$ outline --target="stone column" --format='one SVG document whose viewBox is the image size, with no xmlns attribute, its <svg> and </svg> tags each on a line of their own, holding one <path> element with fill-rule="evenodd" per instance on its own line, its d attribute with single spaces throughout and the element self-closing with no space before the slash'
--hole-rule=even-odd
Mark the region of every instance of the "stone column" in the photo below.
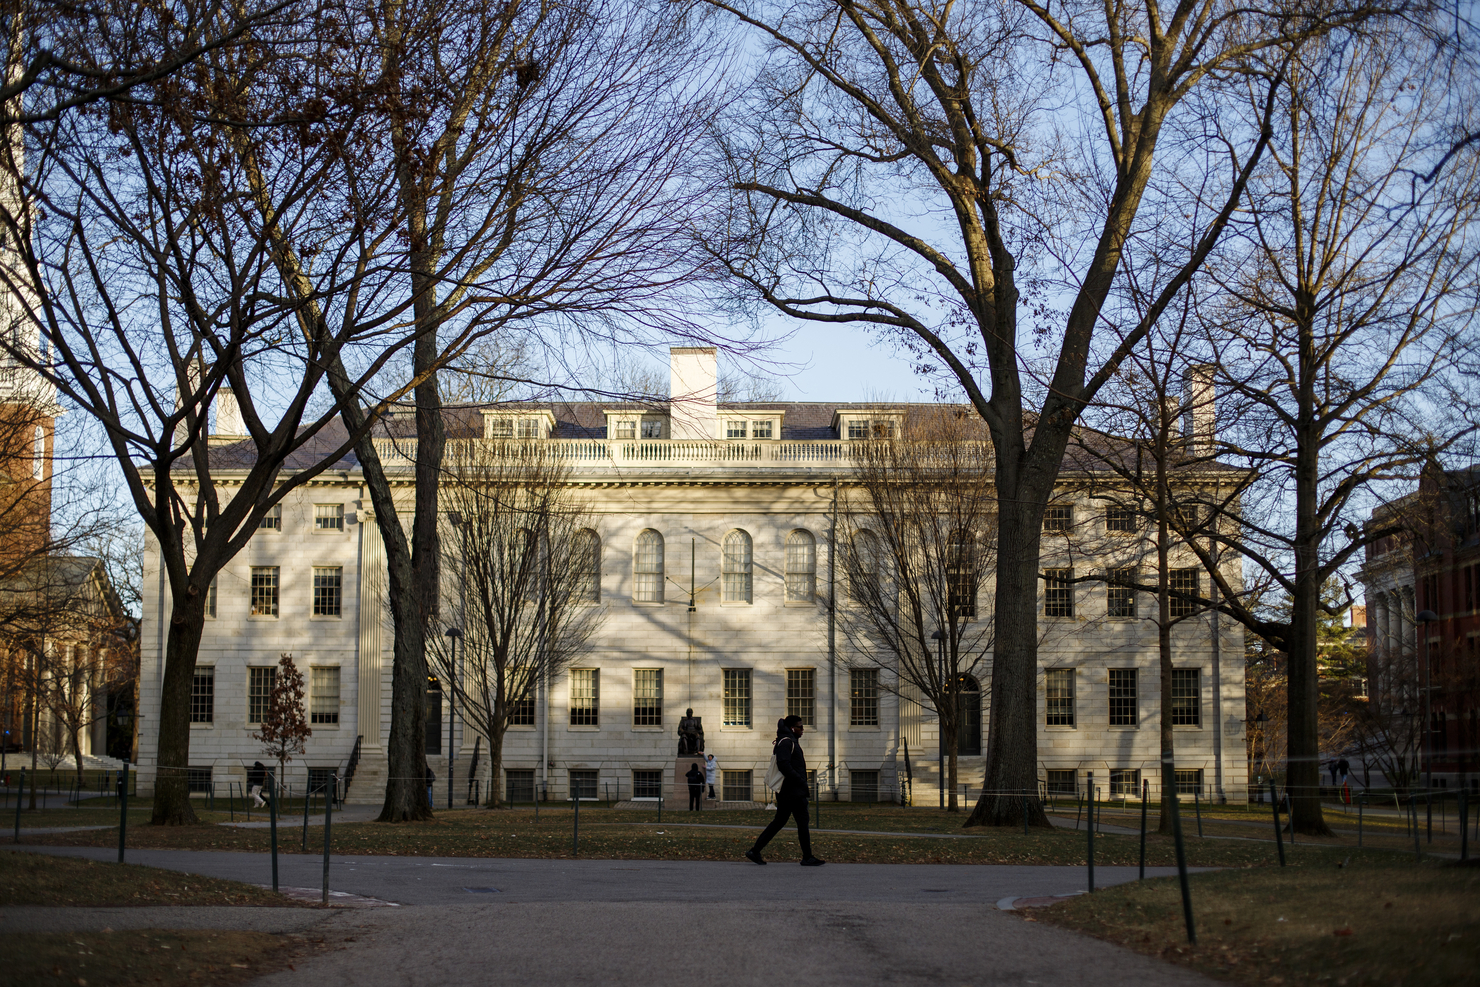
<svg viewBox="0 0 1480 987">
<path fill-rule="evenodd" d="M 1372 609 L 1373 648 L 1376 656 L 1380 658 L 1386 649 L 1388 640 L 1390 615 L 1386 593 L 1376 593 L 1370 596 Z"/>
<path fill-rule="evenodd" d="M 383 544 L 372 512 L 360 509 L 359 516 L 358 655 L 357 682 L 357 713 L 358 733 L 362 738 L 362 756 L 379 752 L 381 743 L 381 703 L 385 578 L 385 561 Z"/>
<path fill-rule="evenodd" d="M 1404 653 L 1409 656 L 1417 655 L 1418 642 L 1417 635 L 1415 590 L 1413 586 L 1403 586 L 1400 591 L 1402 599 L 1402 623 L 1404 642 Z"/>
</svg>

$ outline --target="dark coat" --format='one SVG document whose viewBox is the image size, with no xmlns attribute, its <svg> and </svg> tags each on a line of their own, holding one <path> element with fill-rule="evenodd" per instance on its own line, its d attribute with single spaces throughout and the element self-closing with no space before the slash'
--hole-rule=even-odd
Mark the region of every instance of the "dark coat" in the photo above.
<svg viewBox="0 0 1480 987">
<path fill-rule="evenodd" d="M 260 786 L 264 786 L 266 782 L 266 769 L 260 762 L 256 762 L 247 772 L 247 781 L 248 787 Z"/>
<path fill-rule="evenodd" d="M 799 739 L 788 731 L 787 735 L 777 739 L 773 749 L 778 769 L 783 776 L 783 781 L 779 796 L 785 798 L 806 800 L 808 792 L 807 770 Z"/>
<path fill-rule="evenodd" d="M 685 776 L 691 788 L 696 787 L 701 787 L 704 783 L 704 774 L 702 770 L 696 767 L 691 767 Z"/>
</svg>

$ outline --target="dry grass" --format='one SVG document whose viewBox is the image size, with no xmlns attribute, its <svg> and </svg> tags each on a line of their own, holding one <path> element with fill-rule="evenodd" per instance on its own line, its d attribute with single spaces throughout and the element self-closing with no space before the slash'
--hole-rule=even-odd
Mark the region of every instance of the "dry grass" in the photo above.
<svg viewBox="0 0 1480 987">
<path fill-rule="evenodd" d="M 1368 857 L 1341 869 L 1334 865 L 1234 870 L 1194 875 L 1190 878 L 1198 943 L 1187 944 L 1179 888 L 1175 878 L 1122 885 L 1024 916 L 1076 929 L 1117 944 L 1247 984 L 1304 984 L 1337 987 L 1429 987 L 1474 983 L 1480 960 L 1480 868 L 1430 864 L 1422 867 L 1377 865 Z"/>
<path fill-rule="evenodd" d="M 299 904 L 263 888 L 236 882 L 128 864 L 102 863 L 80 859 L 21 852 L 0 852 L 0 903 L 11 906 L 123 906 L 146 905 L 259 905 L 293 907 Z"/>
<path fill-rule="evenodd" d="M 151 987 L 183 987 L 205 983 L 224 986 L 242 983 L 289 965 L 304 945 L 300 939 L 254 932 L 218 931 L 129 930 L 94 933 L 21 934 L 0 936 L 0 987 L 26 987 L 50 983 L 76 984 L 80 987 L 130 987 L 147 984 Z"/>
</svg>

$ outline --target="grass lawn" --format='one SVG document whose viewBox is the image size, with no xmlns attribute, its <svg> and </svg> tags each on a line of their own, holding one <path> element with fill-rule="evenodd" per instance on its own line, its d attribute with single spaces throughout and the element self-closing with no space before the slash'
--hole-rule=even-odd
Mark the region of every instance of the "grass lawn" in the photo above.
<svg viewBox="0 0 1480 987">
<path fill-rule="evenodd" d="M 1191 875 L 1192 898 L 1198 941 L 1195 947 L 1187 944 L 1178 882 L 1173 877 L 1123 885 L 1024 915 L 1025 919 L 1066 926 L 1132 949 L 1247 984 L 1316 984 L 1340 987 L 1436 987 L 1474 982 L 1480 963 L 1480 868 L 1429 864 L 1419 867 L 1383 863 L 1373 855 L 1354 857 L 1350 865 L 1340 869 L 1328 858 L 1301 854 L 1302 866 L 1243 869 Z"/>
<path fill-rule="evenodd" d="M 265 889 L 247 884 L 134 865 L 100 862 L 22 852 L 0 852 L 0 903 L 9 906 L 123 906 L 146 905 L 261 905 L 295 907 L 298 903 Z"/>
<path fill-rule="evenodd" d="M 240 931 L 125 930 L 90 933 L 21 934 L 0 936 L 0 987 L 22 987 L 57 982 L 89 987 L 130 987 L 147 984 L 151 987 L 183 987 L 202 984 L 227 985 L 242 983 L 290 965 L 295 956 L 306 948 L 301 938 Z"/>
<path fill-rule="evenodd" d="M 823 828 L 880 831 L 880 835 L 818 833 L 813 837 L 819 856 L 840 862 L 1083 865 L 1085 848 L 1084 832 L 1034 830 L 1028 837 L 1016 829 L 960 829 L 960 817 L 935 810 L 823 804 Z M 431 822 L 403 824 L 335 823 L 332 851 L 342 854 L 564 858 L 572 856 L 572 811 L 541 808 L 538 823 L 531 809 L 442 811 Z M 764 812 L 665 813 L 661 824 L 655 812 L 582 808 L 579 856 L 606 859 L 738 859 L 753 840 L 753 831 L 738 827 L 759 826 L 770 817 Z M 268 831 L 217 826 L 165 827 L 130 825 L 127 842 L 133 847 L 264 852 L 270 847 Z M 1195 866 L 1246 867 L 1276 863 L 1276 849 L 1272 842 L 1202 840 L 1188 839 L 1189 861 Z M 1106 834 L 1096 837 L 1097 865 L 1136 865 L 1138 858 L 1138 837 Z M 116 846 L 117 829 L 28 837 L 26 842 L 49 845 Z M 1355 852 L 1349 848 L 1303 843 L 1288 851 L 1292 859 L 1334 863 Z M 1148 865 L 1165 867 L 1175 862 L 1170 838 L 1148 836 Z M 300 818 L 280 821 L 279 852 L 294 852 L 302 847 Z M 783 835 L 767 852 L 778 860 L 798 856 L 794 835 Z M 322 826 L 308 829 L 308 852 L 322 851 Z M 1386 862 L 1397 855 L 1367 850 L 1356 855 Z M 959 838 L 929 838 L 930 833 L 945 833 Z M 903 832 L 920 833 L 922 837 L 884 835 Z M 701 819 L 701 827 L 685 825 Z"/>
</svg>

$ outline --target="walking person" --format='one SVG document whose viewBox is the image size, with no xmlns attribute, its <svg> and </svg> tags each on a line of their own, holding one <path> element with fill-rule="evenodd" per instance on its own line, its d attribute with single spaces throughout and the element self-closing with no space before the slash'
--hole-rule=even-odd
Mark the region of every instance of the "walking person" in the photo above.
<svg viewBox="0 0 1480 987">
<path fill-rule="evenodd" d="M 689 806 L 689 811 L 697 811 L 702 808 L 704 773 L 699 766 L 698 762 L 693 762 L 689 770 L 685 775 L 688 784 Z"/>
<path fill-rule="evenodd" d="M 708 799 L 712 800 L 716 799 L 715 785 L 718 773 L 718 766 L 713 754 L 707 754 L 704 769 L 705 779 L 708 789 Z"/>
<path fill-rule="evenodd" d="M 247 773 L 247 782 L 250 794 L 254 802 L 254 807 L 260 808 L 266 804 L 261 795 L 262 790 L 266 780 L 266 768 L 260 761 L 256 761 Z"/>
<path fill-rule="evenodd" d="M 428 764 L 424 762 L 425 772 L 425 782 L 427 790 L 428 806 L 434 808 L 433 788 L 435 781 L 435 775 Z"/>
<path fill-rule="evenodd" d="M 777 738 L 772 744 L 777 766 L 783 777 L 782 785 L 776 796 L 776 815 L 759 837 L 753 847 L 744 854 L 746 858 L 757 864 L 767 864 L 760 852 L 786 824 L 789 818 L 795 818 L 803 858 L 801 866 L 821 866 L 826 862 L 813 855 L 808 824 L 807 773 L 800 740 L 804 733 L 804 725 L 800 716 L 792 715 L 778 721 Z"/>
</svg>

